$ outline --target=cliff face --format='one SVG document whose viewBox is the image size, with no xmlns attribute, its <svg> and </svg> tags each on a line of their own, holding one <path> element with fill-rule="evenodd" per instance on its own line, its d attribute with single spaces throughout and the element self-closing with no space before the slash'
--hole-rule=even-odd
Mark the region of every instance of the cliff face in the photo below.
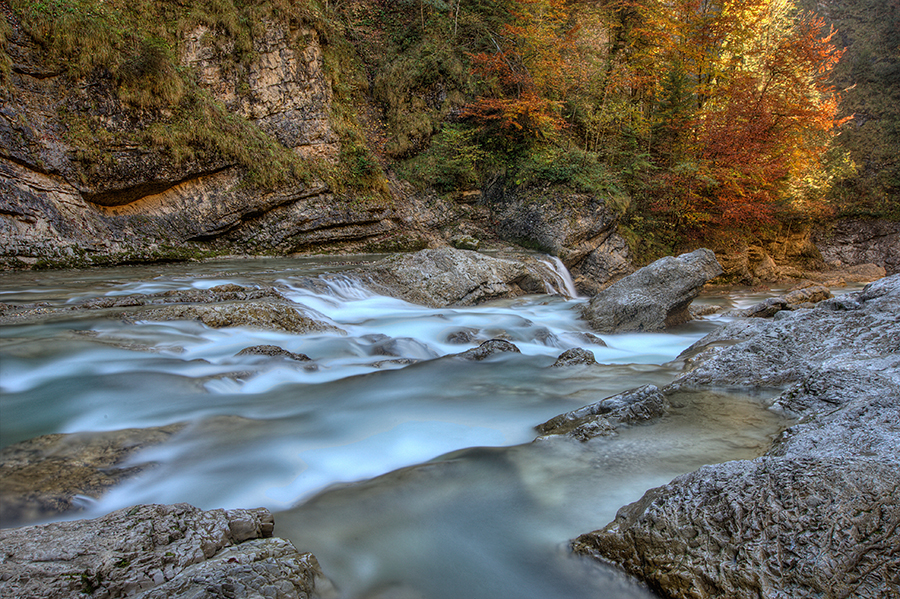
<svg viewBox="0 0 900 599">
<path fill-rule="evenodd" d="M 111 74 L 98 69 L 85 77 L 72 77 L 62 65 L 55 64 L 4 2 L 7 25 L 6 52 L 12 62 L 0 112 L 0 257 L 12 266 L 32 263 L 43 258 L 76 264 L 135 258 L 151 258 L 215 250 L 288 252 L 320 244 L 324 247 L 383 236 L 397 228 L 397 218 L 391 207 L 358 201 L 351 207 L 338 207 L 327 185 L 314 176 L 296 177 L 277 186 L 260 185 L 245 166 L 223 152 L 193 139 L 182 148 L 173 148 L 164 138 L 186 134 L 178 130 L 215 126 L 226 131 L 243 127 L 259 138 L 269 137 L 309 162 L 334 163 L 342 147 L 330 121 L 332 90 L 323 68 L 323 50 L 316 30 L 274 21 L 263 23 L 262 34 L 254 37 L 250 60 L 236 67 L 230 59 L 235 41 L 200 24 L 182 37 L 178 59 L 181 68 L 190 70 L 197 85 L 195 96 L 208 99 L 212 108 L 193 121 L 166 108 L 139 108 L 121 101 Z M 268 167 L 261 157 L 263 177 Z"/>
</svg>

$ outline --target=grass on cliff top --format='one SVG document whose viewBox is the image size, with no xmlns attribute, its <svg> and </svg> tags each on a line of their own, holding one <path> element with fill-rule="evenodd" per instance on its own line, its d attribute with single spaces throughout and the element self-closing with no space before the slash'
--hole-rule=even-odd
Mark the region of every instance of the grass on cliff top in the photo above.
<svg viewBox="0 0 900 599">
<path fill-rule="evenodd" d="M 266 0 L 256 2 L 239 0 L 188 0 L 173 2 L 166 0 L 8 0 L 24 28 L 41 46 L 47 61 L 74 79 L 92 77 L 110 81 L 127 117 L 148 124 L 127 132 L 109 130 L 88 106 L 67 106 L 62 113 L 68 128 L 68 138 L 84 166 L 107 160 L 104 142 L 128 143 L 163 151 L 178 163 L 219 157 L 248 169 L 249 183 L 270 189 L 287 184 L 325 178 L 344 188 L 369 188 L 384 175 L 373 167 L 351 121 L 336 129 L 348 150 L 341 156 L 351 161 L 346 168 L 324 165 L 320 161 L 301 158 L 249 121 L 230 113 L 199 86 L 194 73 L 179 63 L 180 50 L 187 33 L 205 25 L 208 39 L 226 59 L 223 69 L 234 73 L 239 81 L 249 76 L 248 65 L 253 56 L 253 40 L 265 34 L 267 22 L 280 22 L 294 33 L 298 54 L 306 49 L 298 30 L 309 25 L 326 38 L 339 38 L 316 1 Z M 345 65 L 330 69 L 332 73 L 353 68 Z M 345 57 L 338 55 L 336 61 L 346 63 Z M 342 176 L 349 171 L 349 182 Z"/>
</svg>

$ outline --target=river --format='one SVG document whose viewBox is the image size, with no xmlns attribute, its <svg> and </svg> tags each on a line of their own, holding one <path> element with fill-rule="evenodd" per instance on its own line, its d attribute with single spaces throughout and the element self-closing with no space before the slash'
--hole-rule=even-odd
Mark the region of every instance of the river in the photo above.
<svg viewBox="0 0 900 599">
<path fill-rule="evenodd" d="M 187 502 L 205 509 L 264 506 L 276 513 L 276 534 L 315 554 L 335 586 L 330 595 L 343 598 L 505 599 L 646 597 L 651 595 L 599 565 L 567 556 L 567 540 L 611 522 L 618 508 L 639 498 L 648 489 L 705 464 L 760 455 L 784 422 L 764 408 L 766 396 L 736 393 L 677 395 L 671 414 L 656 423 L 585 443 L 558 439 L 535 442 L 535 426 L 556 415 L 644 384 L 666 385 L 679 371 L 667 362 L 720 323 L 715 319 L 698 321 L 663 334 L 600 335 L 607 345 L 587 344 L 577 307 L 586 299 L 566 297 L 565 273 L 547 289 L 564 293 L 537 295 L 463 308 L 426 308 L 375 294 L 348 277 L 309 291 L 301 282 L 307 277 L 339 272 L 375 257 L 260 259 L 54 272 L 0 273 L 0 303 L 62 306 L 93 298 L 214 287 L 228 282 L 248 286 L 277 285 L 300 309 L 344 331 L 302 335 L 242 328 L 213 329 L 196 322 L 127 321 L 88 315 L 0 327 L 0 444 L 4 446 L 47 433 L 77 433 L 188 423 L 170 442 L 140 452 L 131 463 L 157 463 L 156 467 L 114 489 L 99 501 L 84 497 L 87 518 L 133 504 Z M 477 363 L 451 357 L 497 336 L 512 341 L 522 353 L 498 355 Z M 600 365 L 551 369 L 558 354 L 571 347 L 591 349 Z M 313 358 L 311 364 L 237 353 L 255 345 L 275 345 Z M 752 303 L 758 296 L 733 294 L 700 299 L 731 307 Z"/>
</svg>

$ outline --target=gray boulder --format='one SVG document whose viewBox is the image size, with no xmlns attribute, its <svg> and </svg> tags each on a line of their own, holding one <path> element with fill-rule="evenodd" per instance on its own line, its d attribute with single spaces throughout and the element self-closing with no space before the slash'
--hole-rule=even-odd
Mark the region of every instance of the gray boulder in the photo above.
<svg viewBox="0 0 900 599">
<path fill-rule="evenodd" d="M 521 353 L 518 347 L 508 341 L 501 339 L 491 339 L 483 343 L 479 346 L 453 356 L 454 357 L 472 361 L 481 361 L 498 354 L 505 353 Z"/>
<path fill-rule="evenodd" d="M 592 298 L 583 308 L 582 315 L 597 332 L 612 333 L 632 331 L 658 331 L 690 320 L 689 306 L 706 283 L 723 272 L 712 251 L 701 249 L 681 256 L 663 258 L 618 281 Z"/>
<path fill-rule="evenodd" d="M 896 562 L 900 554 L 900 276 L 887 277 L 842 300 L 838 309 L 823 301 L 817 308 L 772 321 L 744 321 L 699 342 L 700 352 L 691 358 L 694 369 L 668 388 L 734 385 L 788 387 L 774 402 L 773 407 L 797 418 L 797 423 L 785 430 L 763 457 L 707 466 L 648 492 L 640 501 L 623 508 L 607 527 L 579 537 L 573 543 L 574 552 L 617 563 L 668 598 L 707 598 L 857 597 L 868 599 L 900 596 Z M 735 331 L 736 342 L 727 343 L 727 329 Z"/>
<path fill-rule="evenodd" d="M 272 538 L 274 523 L 271 513 L 264 509 L 213 510 L 203 511 L 186 504 L 171 505 L 146 505 L 123 509 L 97 519 L 65 522 L 0 531 L 0 596 L 20 598 L 61 599 L 82 596 L 102 598 L 178 598 L 191 599 L 225 597 L 237 599 L 263 597 L 275 599 L 307 599 L 314 590 L 315 578 L 320 571 L 312 554 L 301 554 L 287 541 Z"/>
<path fill-rule="evenodd" d="M 582 365 L 591 365 L 597 363 L 593 353 L 582 348 L 574 348 L 564 351 L 552 366 L 555 368 Z"/>
<path fill-rule="evenodd" d="M 494 299 L 509 298 L 534 293 L 546 293 L 548 288 L 545 282 L 554 282 L 557 276 L 548 265 L 536 259 L 524 257 L 508 258 L 496 258 L 479 253 L 451 248 L 424 250 L 410 254 L 400 254 L 392 256 L 367 269 L 358 271 L 358 276 L 384 293 L 413 303 L 434 307 L 454 305 L 473 305 Z"/>
</svg>

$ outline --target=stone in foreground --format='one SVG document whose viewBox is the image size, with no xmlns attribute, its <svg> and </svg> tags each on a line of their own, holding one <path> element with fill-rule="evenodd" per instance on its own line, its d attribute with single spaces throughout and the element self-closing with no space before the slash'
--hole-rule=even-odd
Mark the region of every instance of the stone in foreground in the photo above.
<svg viewBox="0 0 900 599">
<path fill-rule="evenodd" d="M 293 599 L 309 599 L 320 570 L 314 557 L 308 553 L 300 553 L 287 541 L 271 537 L 274 525 L 272 515 L 266 509 L 204 511 L 186 504 L 170 505 L 143 505 L 117 511 L 97 519 L 65 522 L 0 531 L 0 596 L 21 599 L 62 599 L 81 596 L 146 599 L 192 599 L 206 597 Z"/>
<path fill-rule="evenodd" d="M 704 248 L 676 257 L 665 257 L 620 280 L 595 296 L 582 308 L 582 315 L 596 331 L 608 334 L 635 331 L 659 331 L 691 320 L 689 306 L 706 283 L 723 272 L 712 251 Z"/>
</svg>

